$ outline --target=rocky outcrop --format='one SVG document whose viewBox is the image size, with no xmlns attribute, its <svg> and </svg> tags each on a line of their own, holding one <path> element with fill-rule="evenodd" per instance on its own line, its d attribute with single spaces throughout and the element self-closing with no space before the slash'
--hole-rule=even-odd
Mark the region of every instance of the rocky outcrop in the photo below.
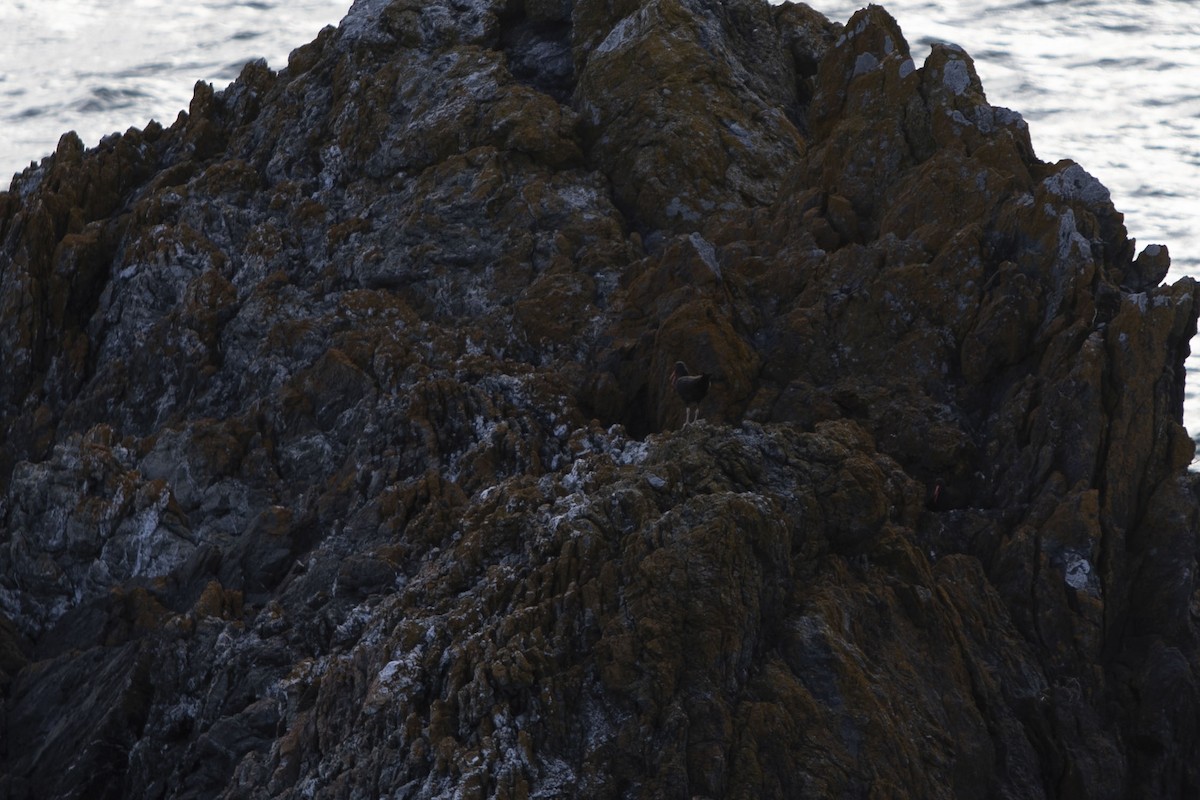
<svg viewBox="0 0 1200 800">
<path fill-rule="evenodd" d="M 358 0 L 341 25 L 296 51 L 279 74 L 253 63 L 223 92 L 199 84 L 187 114 L 84 148 L 71 133 L 0 200 L 0 690 L 0 794 L 10 797 L 681 797 L 1162 798 L 1200 793 L 1200 592 L 1196 584 L 1200 504 L 1181 418 L 1185 359 L 1200 307 L 1194 282 L 1160 285 L 1170 257 L 1156 244 L 1138 254 L 1106 190 L 1078 164 L 1039 162 L 1019 114 L 989 105 L 969 55 L 943 44 L 917 67 L 897 23 L 876 5 L 837 25 L 804 6 L 730 1 Z M 676 359 L 714 376 L 700 424 L 689 426 L 666 377 Z"/>
</svg>

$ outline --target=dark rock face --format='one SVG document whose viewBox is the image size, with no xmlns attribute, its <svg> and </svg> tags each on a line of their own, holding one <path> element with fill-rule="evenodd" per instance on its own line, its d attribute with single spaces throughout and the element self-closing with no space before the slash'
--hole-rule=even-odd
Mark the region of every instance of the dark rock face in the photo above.
<svg viewBox="0 0 1200 800">
<path fill-rule="evenodd" d="M 1196 584 L 1200 506 L 1181 417 L 1184 361 L 1199 309 L 1193 281 L 1160 286 L 1169 258 L 1163 246 L 1136 252 L 1106 190 L 1079 165 L 1040 163 L 1019 115 L 988 104 L 969 55 L 941 45 L 917 68 L 896 22 L 875 5 L 839 26 L 804 6 L 699 0 L 358 0 L 343 23 L 297 51 L 278 75 L 254 63 L 223 93 L 203 85 L 172 127 L 130 131 L 86 152 L 73 134 L 0 198 L 0 795 L 8 797 L 682 797 L 1156 798 L 1200 796 L 1200 592 Z M 678 359 L 713 378 L 702 423 L 679 432 L 685 409 L 666 379 Z"/>
</svg>

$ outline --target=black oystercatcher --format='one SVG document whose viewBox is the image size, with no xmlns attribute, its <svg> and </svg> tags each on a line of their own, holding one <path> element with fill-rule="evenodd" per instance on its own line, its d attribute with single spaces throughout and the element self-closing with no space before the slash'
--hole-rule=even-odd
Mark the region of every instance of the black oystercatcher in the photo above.
<svg viewBox="0 0 1200 800">
<path fill-rule="evenodd" d="M 706 395 L 710 384 L 710 378 L 708 374 L 691 375 L 683 361 L 677 361 L 669 377 L 670 382 L 684 402 L 685 406 L 685 420 L 684 427 L 694 421 L 698 421 L 700 412 L 698 405 Z M 697 406 L 695 420 L 691 419 L 690 412 L 693 405 Z"/>
</svg>

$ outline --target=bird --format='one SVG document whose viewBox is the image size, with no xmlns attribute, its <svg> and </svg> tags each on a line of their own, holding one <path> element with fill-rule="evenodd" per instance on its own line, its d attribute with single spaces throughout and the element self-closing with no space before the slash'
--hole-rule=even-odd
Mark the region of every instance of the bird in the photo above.
<svg viewBox="0 0 1200 800">
<path fill-rule="evenodd" d="M 700 411 L 698 406 L 707 394 L 710 383 L 710 376 L 706 374 L 692 375 L 683 361 L 676 361 L 669 377 L 670 382 L 685 404 L 685 420 L 684 427 L 699 419 Z M 695 421 L 691 419 L 691 405 L 696 405 L 696 414 Z"/>
</svg>

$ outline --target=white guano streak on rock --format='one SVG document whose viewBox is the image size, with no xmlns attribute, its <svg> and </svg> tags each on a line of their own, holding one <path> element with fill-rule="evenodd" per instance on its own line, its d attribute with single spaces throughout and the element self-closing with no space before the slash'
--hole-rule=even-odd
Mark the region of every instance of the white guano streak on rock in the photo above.
<svg viewBox="0 0 1200 800">
<path fill-rule="evenodd" d="M 1078 164 L 1073 164 L 1062 171 L 1045 179 L 1043 184 L 1048 192 L 1069 201 L 1080 201 L 1088 205 L 1105 204 L 1111 202 L 1111 196 L 1107 188 L 1096 178 Z"/>
<path fill-rule="evenodd" d="M 970 75 L 966 62 L 951 59 L 945 64 L 943 74 L 943 84 L 955 94 L 960 96 L 966 92 L 970 85 Z"/>
<path fill-rule="evenodd" d="M 697 213 L 678 196 L 674 196 L 668 204 L 665 210 L 668 218 L 672 218 L 679 217 L 686 221 L 695 221 L 700 219 L 700 215 Z"/>
<path fill-rule="evenodd" d="M 390 36 L 384 32 L 379 24 L 379 20 L 383 12 L 393 0 L 356 0 L 353 4 L 341 22 L 339 27 L 346 43 L 362 40 L 375 43 L 391 40 Z"/>
<path fill-rule="evenodd" d="M 643 27 L 648 15 L 645 7 L 619 21 L 595 50 L 593 56 L 603 55 L 621 48 L 632 40 Z"/>
<path fill-rule="evenodd" d="M 721 269 L 713 245 L 697 232 L 693 232 L 689 237 L 689 241 L 697 252 L 704 264 L 720 279 L 722 275 Z"/>
<path fill-rule="evenodd" d="M 1011 127 L 1015 127 L 1021 130 L 1027 129 L 1027 123 L 1019 112 L 1000 106 L 995 106 L 993 109 L 994 120 L 997 125 Z"/>
<path fill-rule="evenodd" d="M 856 59 L 852 76 L 856 77 L 871 71 L 879 65 L 879 61 L 872 53 L 861 53 Z"/>
<path fill-rule="evenodd" d="M 1089 242 L 1078 230 L 1074 213 L 1071 209 L 1067 209 L 1061 214 L 1060 221 L 1058 251 L 1057 255 L 1060 263 L 1066 263 L 1070 260 L 1072 249 L 1076 250 L 1084 263 L 1092 263 L 1091 247 Z"/>
<path fill-rule="evenodd" d="M 1065 567 L 1064 581 L 1075 590 L 1085 590 L 1089 588 L 1091 569 L 1090 563 L 1087 559 L 1072 553 Z"/>
</svg>

